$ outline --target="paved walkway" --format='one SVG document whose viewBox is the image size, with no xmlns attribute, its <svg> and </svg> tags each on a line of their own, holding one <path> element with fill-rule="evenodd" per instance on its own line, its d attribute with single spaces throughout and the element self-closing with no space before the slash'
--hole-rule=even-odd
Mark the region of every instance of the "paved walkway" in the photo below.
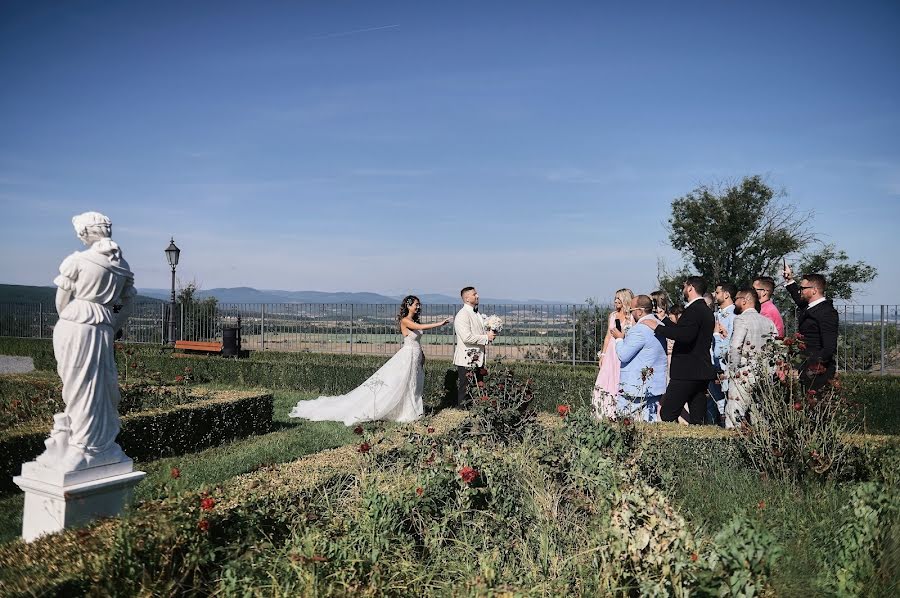
<svg viewBox="0 0 900 598">
<path fill-rule="evenodd" d="M 0 374 L 19 373 L 27 373 L 35 370 L 32 358 L 28 357 L 14 356 L 4 356 L 0 355 Z"/>
</svg>

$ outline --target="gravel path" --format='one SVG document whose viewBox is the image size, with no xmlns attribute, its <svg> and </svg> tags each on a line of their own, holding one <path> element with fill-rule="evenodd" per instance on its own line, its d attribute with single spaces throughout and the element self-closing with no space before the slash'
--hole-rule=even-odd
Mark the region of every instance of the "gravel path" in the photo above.
<svg viewBox="0 0 900 598">
<path fill-rule="evenodd" d="M 32 358 L 28 357 L 14 356 L 0 356 L 0 374 L 19 373 L 27 373 L 35 370 Z"/>
</svg>

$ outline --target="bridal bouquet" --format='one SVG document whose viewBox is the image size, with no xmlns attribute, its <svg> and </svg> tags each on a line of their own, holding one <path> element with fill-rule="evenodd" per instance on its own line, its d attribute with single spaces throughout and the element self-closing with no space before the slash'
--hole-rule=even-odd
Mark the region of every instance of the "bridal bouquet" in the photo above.
<svg viewBox="0 0 900 598">
<path fill-rule="evenodd" d="M 488 330 L 498 334 L 500 333 L 503 327 L 503 321 L 499 316 L 495 315 L 489 316 L 483 316 L 484 327 Z"/>
</svg>

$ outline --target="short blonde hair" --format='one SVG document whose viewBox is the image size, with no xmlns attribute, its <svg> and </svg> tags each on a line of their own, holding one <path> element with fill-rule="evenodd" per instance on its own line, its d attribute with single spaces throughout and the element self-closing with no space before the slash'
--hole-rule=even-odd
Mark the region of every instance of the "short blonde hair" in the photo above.
<svg viewBox="0 0 900 598">
<path fill-rule="evenodd" d="M 615 298 L 621 301 L 625 310 L 628 311 L 632 306 L 632 302 L 634 298 L 633 292 L 630 289 L 624 288 L 618 290 L 615 294 Z"/>
</svg>

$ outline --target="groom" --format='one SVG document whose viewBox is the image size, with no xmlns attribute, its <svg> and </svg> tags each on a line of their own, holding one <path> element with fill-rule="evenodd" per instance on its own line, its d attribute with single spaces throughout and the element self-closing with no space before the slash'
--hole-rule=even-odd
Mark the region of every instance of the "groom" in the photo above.
<svg viewBox="0 0 900 598">
<path fill-rule="evenodd" d="M 466 402 L 468 383 L 467 375 L 470 365 L 483 366 L 485 354 L 484 347 L 495 338 L 495 332 L 486 330 L 484 324 L 478 313 L 479 297 L 475 288 L 469 285 L 461 290 L 460 294 L 464 305 L 455 316 L 454 323 L 456 342 L 453 362 L 457 367 L 458 379 L 457 398 L 454 407 L 460 407 Z"/>
</svg>

